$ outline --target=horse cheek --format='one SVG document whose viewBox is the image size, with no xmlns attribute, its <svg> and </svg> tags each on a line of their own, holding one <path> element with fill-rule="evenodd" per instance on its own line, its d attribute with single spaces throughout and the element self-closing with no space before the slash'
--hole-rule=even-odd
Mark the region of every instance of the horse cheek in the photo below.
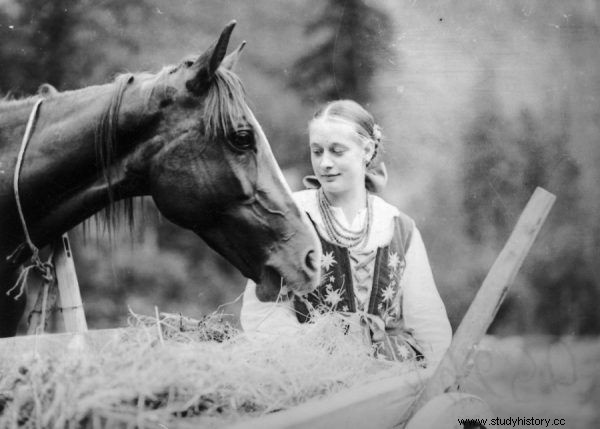
<svg viewBox="0 0 600 429">
<path fill-rule="evenodd" d="M 185 228 L 191 228 L 194 223 L 194 207 L 199 205 L 195 203 L 195 195 L 194 191 L 195 183 L 192 176 L 189 175 L 183 165 L 173 162 L 173 160 L 166 160 L 163 162 L 157 163 L 152 170 L 150 176 L 150 193 L 157 207 L 165 217 L 176 224 Z"/>
<path fill-rule="evenodd" d="M 230 176 L 228 180 L 231 184 L 228 188 L 230 193 L 234 189 L 237 196 L 242 201 L 254 198 L 257 190 L 258 178 L 257 160 L 255 154 L 251 153 L 246 153 L 241 155 L 236 155 L 230 154 L 227 156 L 228 164 L 228 169 L 230 172 Z M 229 198 L 233 195 L 229 194 Z"/>
</svg>

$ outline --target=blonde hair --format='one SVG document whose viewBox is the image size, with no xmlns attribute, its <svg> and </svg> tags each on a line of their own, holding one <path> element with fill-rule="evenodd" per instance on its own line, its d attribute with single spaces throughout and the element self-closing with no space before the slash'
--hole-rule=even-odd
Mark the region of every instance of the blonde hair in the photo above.
<svg viewBox="0 0 600 429">
<path fill-rule="evenodd" d="M 354 126 L 358 135 L 374 143 L 374 151 L 368 163 L 371 163 L 376 157 L 380 149 L 383 136 L 381 128 L 375 121 L 372 115 L 358 103 L 352 100 L 344 99 L 330 102 L 325 105 L 316 112 L 312 118 L 311 122 L 318 119 L 339 119 L 348 122 Z"/>
</svg>

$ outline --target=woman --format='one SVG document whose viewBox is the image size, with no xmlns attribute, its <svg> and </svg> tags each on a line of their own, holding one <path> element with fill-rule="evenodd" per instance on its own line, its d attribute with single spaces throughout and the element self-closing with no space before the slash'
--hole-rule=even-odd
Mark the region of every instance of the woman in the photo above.
<svg viewBox="0 0 600 429">
<path fill-rule="evenodd" d="M 315 114 L 309 125 L 309 142 L 314 175 L 304 180 L 309 189 L 295 193 L 294 197 L 300 208 L 304 209 L 313 223 L 323 245 L 322 282 L 315 292 L 303 297 L 281 295 L 282 300 L 275 303 L 260 302 L 256 297 L 255 284 L 249 281 L 245 292 L 240 321 L 245 331 L 291 335 L 318 311 L 338 311 L 348 315 L 350 329 L 361 332 L 375 346 L 376 352 L 394 360 L 422 360 L 434 366 L 441 359 L 450 342 L 451 330 L 444 306 L 437 291 L 421 236 L 412 219 L 374 194 L 384 187 L 387 176 L 385 168 L 379 157 L 382 133 L 370 113 L 352 100 L 340 100 L 329 103 Z"/>
</svg>

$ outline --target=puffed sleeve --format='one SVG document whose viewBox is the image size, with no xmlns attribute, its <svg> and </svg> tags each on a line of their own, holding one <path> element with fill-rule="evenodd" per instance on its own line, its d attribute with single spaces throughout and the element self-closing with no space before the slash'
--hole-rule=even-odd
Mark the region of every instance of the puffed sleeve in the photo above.
<svg viewBox="0 0 600 429">
<path fill-rule="evenodd" d="M 406 255 L 406 266 L 401 282 L 403 293 L 403 311 L 406 327 L 413 330 L 413 334 L 418 343 L 423 347 L 423 352 L 431 367 L 437 366 L 450 344 L 452 336 L 451 328 L 444 305 L 437 290 L 423 241 L 419 231 L 414 227 L 410 245 Z"/>
<path fill-rule="evenodd" d="M 251 334 L 288 335 L 292 335 L 299 329 L 300 325 L 295 315 L 293 304 L 288 300 L 273 302 L 261 302 L 256 295 L 256 284 L 252 280 L 248 280 L 243 297 L 243 301 L 240 316 L 240 321 L 243 329 L 246 333 Z"/>
</svg>

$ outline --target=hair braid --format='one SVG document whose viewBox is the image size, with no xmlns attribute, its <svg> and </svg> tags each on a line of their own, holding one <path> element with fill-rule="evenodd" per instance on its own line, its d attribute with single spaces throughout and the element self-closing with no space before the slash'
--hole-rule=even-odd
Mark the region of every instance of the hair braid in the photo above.
<svg viewBox="0 0 600 429">
<path fill-rule="evenodd" d="M 374 150 L 372 155 L 370 159 L 367 163 L 367 167 L 371 164 L 376 157 L 377 157 L 382 138 L 382 131 L 381 127 L 377 124 L 375 123 L 373 126 L 372 134 L 371 136 L 373 140 L 374 144 Z"/>
</svg>

